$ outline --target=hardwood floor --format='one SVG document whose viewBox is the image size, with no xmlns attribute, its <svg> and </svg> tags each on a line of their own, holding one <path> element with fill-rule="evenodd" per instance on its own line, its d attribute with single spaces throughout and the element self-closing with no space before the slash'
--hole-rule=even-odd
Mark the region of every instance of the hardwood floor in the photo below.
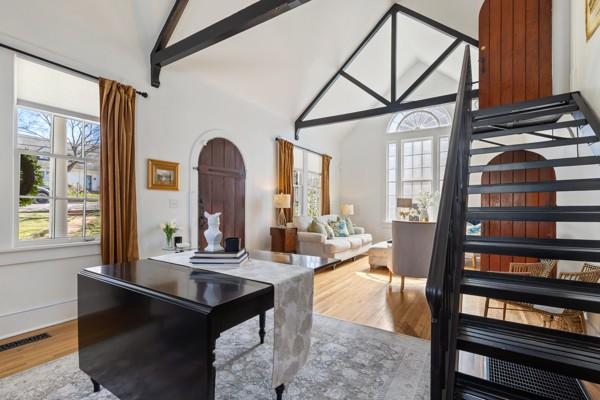
<svg viewBox="0 0 600 400">
<path fill-rule="evenodd" d="M 425 296 L 425 279 L 406 279 L 404 292 L 400 292 L 400 278 L 394 277 L 392 283 L 388 286 L 388 273 L 386 269 L 369 270 L 367 257 L 362 257 L 353 262 L 346 262 L 334 270 L 323 271 L 315 275 L 315 287 L 314 308 L 316 313 L 402 334 L 430 339 L 430 315 Z M 68 322 L 0 341 L 0 345 L 25 337 L 45 332 L 51 334 L 50 338 L 13 349 L 0 352 L 0 378 L 50 361 L 76 351 L 77 347 L 77 321 Z M 463 353 L 460 358 L 459 366 L 462 371 L 476 375 L 481 375 L 483 370 L 483 362 L 481 357 Z M 542 326 L 542 320 L 535 314 L 519 311 L 508 311 L 506 320 Z M 483 315 L 485 299 L 466 295 L 463 300 L 463 311 L 472 314 Z M 597 385 L 587 385 L 593 400 L 600 400 L 600 390 Z M 490 310 L 489 317 L 501 318 L 501 310 Z M 588 333 L 598 335 L 597 330 Z"/>
<path fill-rule="evenodd" d="M 40 365 L 72 353 L 77 351 L 77 321 L 75 320 L 9 338 L 0 341 L 0 345 L 21 339 L 46 332 L 52 337 L 1 352 L 0 353 L 0 378 Z"/>
</svg>

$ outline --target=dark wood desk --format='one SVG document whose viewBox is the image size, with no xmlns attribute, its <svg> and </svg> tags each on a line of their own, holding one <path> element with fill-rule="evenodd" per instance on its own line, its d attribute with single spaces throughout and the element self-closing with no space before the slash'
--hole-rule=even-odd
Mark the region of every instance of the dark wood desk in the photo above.
<svg viewBox="0 0 600 400">
<path fill-rule="evenodd" d="M 264 336 L 264 312 L 273 307 L 273 285 L 203 270 L 195 270 L 154 260 L 144 260 L 136 262 L 87 268 L 78 274 L 79 367 L 92 378 L 95 392 L 101 384 L 120 399 L 176 399 L 213 400 L 215 393 L 214 347 L 220 333 L 260 314 L 259 337 L 262 343 Z M 278 391 L 279 398 L 283 390 L 281 386 Z"/>
</svg>

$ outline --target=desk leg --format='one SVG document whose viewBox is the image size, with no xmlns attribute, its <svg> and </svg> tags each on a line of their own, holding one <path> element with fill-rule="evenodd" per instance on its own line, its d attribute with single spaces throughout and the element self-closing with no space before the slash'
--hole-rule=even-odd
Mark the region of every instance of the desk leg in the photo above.
<svg viewBox="0 0 600 400">
<path fill-rule="evenodd" d="M 275 389 L 277 397 L 277 400 L 281 400 L 283 399 L 283 395 L 285 388 L 286 387 L 282 384 Z"/>
<path fill-rule="evenodd" d="M 259 315 L 259 330 L 260 344 L 264 344 L 265 332 L 266 316 L 265 312 L 261 312 Z"/>
<path fill-rule="evenodd" d="M 90 378 L 92 382 L 93 386 L 93 392 L 95 393 L 100 391 L 101 390 L 100 385 L 97 381 L 92 378 Z"/>
<path fill-rule="evenodd" d="M 206 361 L 207 359 L 205 380 L 206 384 L 205 386 L 206 390 L 206 397 L 202 397 L 208 400 L 213 400 L 215 397 L 216 371 L 216 368 L 214 367 L 215 359 L 215 352 L 216 338 L 210 337 L 207 342 L 206 351 Z"/>
</svg>

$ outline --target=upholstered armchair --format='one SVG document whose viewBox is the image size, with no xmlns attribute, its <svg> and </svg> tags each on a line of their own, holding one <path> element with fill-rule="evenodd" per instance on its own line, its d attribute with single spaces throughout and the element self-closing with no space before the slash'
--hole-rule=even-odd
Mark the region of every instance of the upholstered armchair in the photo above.
<svg viewBox="0 0 600 400">
<path fill-rule="evenodd" d="M 414 223 L 406 221 L 393 221 L 392 226 L 392 260 L 390 274 L 390 280 L 393 274 L 401 276 L 401 291 L 403 291 L 405 278 L 406 276 L 414 278 L 427 278 L 430 265 L 436 226 L 436 223 Z"/>
</svg>

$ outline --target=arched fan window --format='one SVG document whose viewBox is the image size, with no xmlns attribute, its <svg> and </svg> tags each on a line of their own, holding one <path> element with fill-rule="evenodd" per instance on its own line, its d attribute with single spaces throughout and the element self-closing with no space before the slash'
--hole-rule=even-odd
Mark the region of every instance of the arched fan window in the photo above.
<svg viewBox="0 0 600 400">
<path fill-rule="evenodd" d="M 388 133 L 405 132 L 449 126 L 451 122 L 451 119 L 449 114 L 445 108 L 441 106 L 440 106 L 407 111 L 396 114 L 391 121 L 388 128 Z"/>
</svg>

